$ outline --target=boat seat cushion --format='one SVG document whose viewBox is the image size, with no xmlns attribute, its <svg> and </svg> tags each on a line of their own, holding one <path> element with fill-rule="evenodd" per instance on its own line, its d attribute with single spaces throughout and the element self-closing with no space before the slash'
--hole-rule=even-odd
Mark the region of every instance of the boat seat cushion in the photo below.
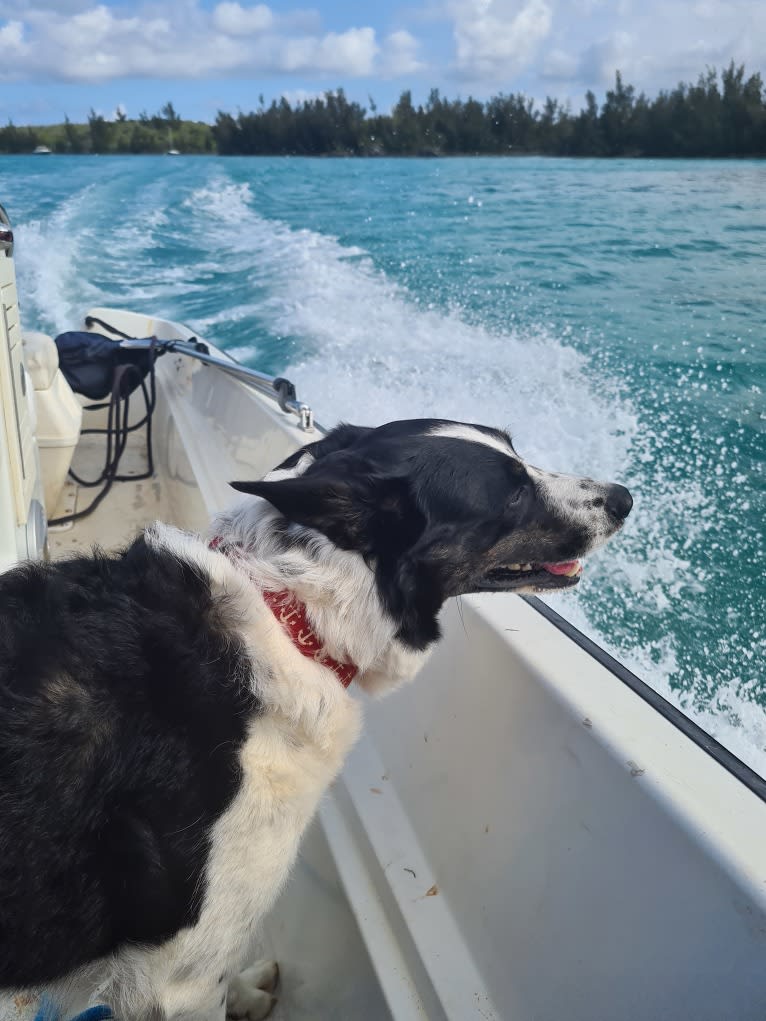
<svg viewBox="0 0 766 1021">
<path fill-rule="evenodd" d="M 43 333 L 35 331 L 24 331 L 22 335 L 26 367 L 31 379 L 35 392 L 49 389 L 53 382 L 59 367 L 59 357 L 56 345 L 51 337 Z"/>
</svg>

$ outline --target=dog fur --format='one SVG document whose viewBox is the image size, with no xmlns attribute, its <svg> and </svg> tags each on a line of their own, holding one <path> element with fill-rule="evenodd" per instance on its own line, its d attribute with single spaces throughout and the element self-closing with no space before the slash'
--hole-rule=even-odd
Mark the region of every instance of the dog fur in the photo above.
<svg viewBox="0 0 766 1021">
<path fill-rule="evenodd" d="M 210 526 L 224 553 L 168 525 L 155 525 L 119 554 L 21 566 L 0 578 L 0 983 L 10 990 L 47 988 L 64 1001 L 70 988 L 86 986 L 123 1021 L 221 1021 L 228 1017 L 264 1018 L 273 1004 L 274 965 L 257 965 L 241 975 L 259 921 L 268 912 L 287 877 L 302 834 L 361 729 L 360 705 L 326 666 L 301 654 L 260 593 L 288 589 L 302 602 L 327 654 L 359 668 L 355 684 L 379 695 L 414 677 L 439 634 L 438 613 L 446 598 L 475 591 L 535 591 L 576 585 L 578 575 L 552 572 L 545 566 L 567 564 L 602 543 L 620 527 L 633 502 L 624 487 L 549 473 L 523 463 L 506 433 L 489 428 L 435 420 L 413 420 L 372 429 L 343 425 L 291 457 L 261 481 L 234 484 L 249 494 Z"/>
</svg>

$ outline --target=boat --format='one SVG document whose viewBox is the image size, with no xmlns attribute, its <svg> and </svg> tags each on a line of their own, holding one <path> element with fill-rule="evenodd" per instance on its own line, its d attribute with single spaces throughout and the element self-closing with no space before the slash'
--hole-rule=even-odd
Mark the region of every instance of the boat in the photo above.
<svg viewBox="0 0 766 1021">
<path fill-rule="evenodd" d="M 414 683 L 366 709 L 366 729 L 306 835 L 295 871 L 262 931 L 263 953 L 280 961 L 283 979 L 276 1019 L 326 1021 L 762 1021 L 766 1016 L 766 782 L 539 599 L 500 594 L 465 597 L 443 610 L 444 638 Z M 51 338 L 25 331 L 19 313 L 8 220 L 0 231 L 0 570 L 29 557 L 59 557 L 94 544 L 116 547 L 156 517 L 193 531 L 205 530 L 210 515 L 233 499 L 229 479 L 258 477 L 322 431 L 288 382 L 253 371 L 186 327 L 151 314 L 105 307 L 87 310 L 84 328 L 167 342 L 170 350 L 157 361 L 153 478 L 117 483 L 90 516 L 46 529 L 46 522 L 83 508 L 91 497 L 66 476 L 69 463 L 91 476 L 103 465 L 103 439 L 84 432 L 104 422 L 105 411 L 85 411 L 62 380 Z M 146 468 L 141 430 L 131 433 L 122 469 L 139 474 Z M 18 1020 L 35 1007 L 8 1001 L 0 1018 Z"/>
<path fill-rule="evenodd" d="M 172 148 L 171 148 L 167 150 L 165 154 L 169 156 L 180 156 L 181 154 L 179 150 Z"/>
<path fill-rule="evenodd" d="M 44 145 L 37 145 L 33 151 L 33 155 L 48 155 L 52 154 L 52 150 L 48 147 Z"/>
</svg>

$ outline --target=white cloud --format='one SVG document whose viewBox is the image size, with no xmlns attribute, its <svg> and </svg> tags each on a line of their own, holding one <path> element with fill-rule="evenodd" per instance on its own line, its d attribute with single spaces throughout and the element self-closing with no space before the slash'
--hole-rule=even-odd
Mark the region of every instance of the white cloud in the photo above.
<svg viewBox="0 0 766 1021">
<path fill-rule="evenodd" d="M 8 59 L 6 55 L 15 53 L 22 54 L 26 48 L 24 44 L 24 26 L 22 22 L 17 20 L 10 20 L 0 30 L 0 50 L 4 55 L 4 59 Z"/>
<path fill-rule="evenodd" d="M 173 79 L 296 76 L 296 85 L 312 88 L 333 87 L 361 77 L 398 78 L 417 89 L 416 76 L 451 92 L 466 83 L 479 94 L 514 88 L 539 97 L 548 92 L 577 99 L 590 87 L 601 93 L 612 83 L 617 69 L 640 90 L 651 92 L 697 76 L 707 65 L 724 66 L 732 59 L 746 64 L 749 71 L 766 70 L 766 0 L 411 0 L 416 6 L 398 10 L 409 26 L 422 26 L 414 35 L 402 25 L 389 32 L 387 11 L 359 5 L 367 24 L 323 26 L 321 8 L 292 8 L 251 0 L 0 0 L 0 81 L 104 82 L 125 78 Z"/>
<path fill-rule="evenodd" d="M 581 54 L 577 68 L 577 75 L 587 81 L 604 83 L 613 81 L 617 69 L 628 75 L 640 72 L 642 59 L 633 36 L 624 31 L 616 31 L 609 36 L 587 47 Z"/>
<path fill-rule="evenodd" d="M 395 77 L 418 73 L 424 69 L 425 65 L 419 58 L 418 53 L 420 46 L 419 41 L 409 32 L 405 30 L 398 30 L 388 35 L 384 41 L 382 49 L 381 73 L 388 77 Z"/>
<path fill-rule="evenodd" d="M 236 2 L 220 2 L 214 9 L 212 16 L 213 27 L 230 36 L 249 35 L 265 31 L 274 24 L 274 16 L 270 8 L 263 4 L 258 4 L 253 7 L 245 8 Z"/>
<path fill-rule="evenodd" d="M 282 90 L 281 96 L 292 106 L 302 105 L 306 103 L 323 97 L 325 92 L 317 90 L 310 90 L 301 88 Z"/>
<path fill-rule="evenodd" d="M 341 72 L 350 76 L 362 76 L 371 74 L 378 49 L 373 28 L 351 28 L 344 33 L 329 33 L 320 38 L 309 36 L 285 40 L 275 61 L 276 68 L 290 73 L 303 72 Z"/>
<path fill-rule="evenodd" d="M 579 60 L 574 54 L 568 53 L 555 47 L 545 55 L 542 64 L 543 75 L 552 79 L 570 80 L 576 77 L 579 69 Z"/>
<path fill-rule="evenodd" d="M 482 95 L 501 89 L 519 89 L 538 97 L 550 91 L 560 97 L 580 98 L 588 87 L 601 91 L 612 84 L 617 70 L 640 91 L 652 93 L 681 81 L 693 79 L 709 65 L 724 67 L 731 60 L 745 64 L 750 72 L 766 70 L 766 0 L 420 0 L 421 5 L 409 18 L 446 23 L 451 29 L 454 43 L 451 57 L 435 61 L 430 53 L 424 54 L 430 71 L 443 69 L 442 81 L 456 78 L 466 80 Z"/>
<path fill-rule="evenodd" d="M 37 0 L 37 6 L 28 6 L 16 17 L 0 27 L 0 47 L 3 53 L 0 80 L 17 81 L 46 78 L 68 81 L 99 82 L 129 77 L 186 78 L 296 74 L 348 78 L 375 74 L 381 50 L 372 26 L 350 27 L 343 31 L 322 32 L 317 12 L 296 10 L 281 16 L 263 3 L 248 6 L 232 0 L 224 0 L 208 11 L 200 0 L 172 0 L 166 3 L 124 8 L 94 4 L 72 11 L 55 9 L 53 0 Z M 414 69 L 415 40 L 407 33 L 397 33 L 384 45 L 387 67 L 397 63 L 401 73 Z"/>
<path fill-rule="evenodd" d="M 553 12 L 546 0 L 529 0 L 521 5 L 515 0 L 452 0 L 448 7 L 452 16 L 456 53 L 456 66 L 459 73 L 470 80 L 502 80 L 516 74 L 535 59 L 540 43 L 549 35 L 552 26 Z"/>
<path fill-rule="evenodd" d="M 610 5 L 591 0 L 581 0 L 577 18 L 564 0 L 558 0 L 550 40 L 551 47 L 540 62 L 539 75 L 543 88 L 552 83 L 566 93 L 589 87 L 601 89 L 612 84 L 618 69 L 625 80 L 650 94 L 683 81 L 693 80 L 708 66 L 724 67 L 731 61 L 745 63 L 749 72 L 765 69 L 766 41 L 766 4 L 761 0 L 644 0 L 640 3 L 624 0 Z"/>
</svg>

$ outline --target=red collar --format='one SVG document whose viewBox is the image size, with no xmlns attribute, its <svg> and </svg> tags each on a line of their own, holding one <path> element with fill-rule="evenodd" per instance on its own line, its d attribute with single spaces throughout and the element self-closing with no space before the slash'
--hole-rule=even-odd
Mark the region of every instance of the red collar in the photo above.
<svg viewBox="0 0 766 1021">
<path fill-rule="evenodd" d="M 322 642 L 309 623 L 305 604 L 299 600 L 287 589 L 278 591 L 263 590 L 262 596 L 276 618 L 291 637 L 293 644 L 301 654 L 332 670 L 336 675 L 344 688 L 348 688 L 358 672 L 358 667 L 352 663 L 342 663 L 324 653 Z M 216 536 L 208 543 L 208 547 L 228 555 L 232 547 L 223 540 L 221 536 Z"/>
</svg>

